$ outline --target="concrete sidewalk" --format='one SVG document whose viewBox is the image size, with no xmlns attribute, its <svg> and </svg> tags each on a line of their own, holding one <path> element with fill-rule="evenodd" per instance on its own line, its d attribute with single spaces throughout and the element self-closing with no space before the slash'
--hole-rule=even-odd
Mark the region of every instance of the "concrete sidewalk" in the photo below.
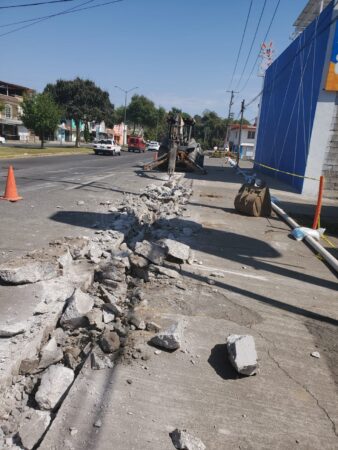
<svg viewBox="0 0 338 450">
<path fill-rule="evenodd" d="M 40 448 L 44 450 L 60 449 L 169 450 L 174 448 L 168 433 L 178 426 L 201 439 L 209 450 L 232 449 L 333 449 L 338 447 L 338 403 L 337 394 L 338 372 L 337 337 L 338 313 L 336 276 L 302 243 L 297 243 L 289 237 L 289 228 L 275 216 L 268 219 L 240 216 L 233 210 L 233 199 L 242 182 L 232 169 L 217 167 L 219 161 L 212 161 L 207 177 L 192 175 L 194 192 L 183 220 L 187 228 L 194 222 L 203 225 L 198 234 L 182 238 L 195 252 L 196 264 L 182 266 L 180 281 L 156 280 L 143 286 L 147 301 L 140 304 L 138 314 L 165 326 L 180 319 L 185 325 L 183 347 L 175 352 L 157 352 L 147 343 L 153 334 L 145 331 L 134 331 L 129 339 L 124 358 L 114 369 L 94 371 L 86 364 L 58 413 Z M 251 334 L 255 337 L 260 367 L 259 374 L 249 378 L 239 378 L 228 362 L 225 345 L 226 338 L 230 333 Z M 321 356 L 318 360 L 309 355 L 316 350 Z"/>
</svg>

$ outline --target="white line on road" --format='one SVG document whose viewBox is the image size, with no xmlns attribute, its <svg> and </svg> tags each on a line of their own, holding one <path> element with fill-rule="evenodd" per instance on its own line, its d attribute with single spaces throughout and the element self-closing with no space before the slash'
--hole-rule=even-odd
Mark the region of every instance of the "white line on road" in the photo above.
<svg viewBox="0 0 338 450">
<path fill-rule="evenodd" d="M 249 278 L 255 279 L 263 281 L 267 281 L 267 277 L 253 275 L 240 272 L 230 271 L 232 270 L 220 269 L 215 267 L 205 266 L 201 267 L 200 265 L 192 264 L 192 266 L 197 268 L 203 271 L 218 272 L 222 272 L 222 273 L 234 275 Z"/>
<path fill-rule="evenodd" d="M 109 174 L 98 177 L 95 178 L 87 181 L 81 186 L 79 183 L 74 186 L 69 187 L 65 189 L 66 191 L 71 190 L 73 190 L 79 188 L 79 184 L 81 187 L 85 187 L 90 185 L 91 184 L 102 180 L 113 176 L 115 175 L 116 177 L 116 173 L 109 173 Z M 126 174 L 130 174 L 129 170 L 128 172 L 118 172 L 118 175 Z M 71 181 L 70 179 L 69 181 Z"/>
</svg>

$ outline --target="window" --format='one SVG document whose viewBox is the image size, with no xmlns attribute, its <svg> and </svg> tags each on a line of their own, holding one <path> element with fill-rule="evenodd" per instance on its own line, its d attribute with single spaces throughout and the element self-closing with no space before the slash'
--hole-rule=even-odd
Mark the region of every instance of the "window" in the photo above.
<svg viewBox="0 0 338 450">
<path fill-rule="evenodd" d="M 248 139 L 255 139 L 255 131 L 248 131 Z"/>
<path fill-rule="evenodd" d="M 9 105 L 5 105 L 5 109 L 4 110 L 5 114 L 5 118 L 10 119 L 12 118 L 12 107 Z"/>
</svg>

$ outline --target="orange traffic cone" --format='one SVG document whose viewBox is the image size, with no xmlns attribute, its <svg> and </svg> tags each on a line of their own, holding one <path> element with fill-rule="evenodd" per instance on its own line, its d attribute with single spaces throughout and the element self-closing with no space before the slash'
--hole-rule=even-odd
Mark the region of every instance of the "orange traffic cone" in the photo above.
<svg viewBox="0 0 338 450">
<path fill-rule="evenodd" d="M 13 167 L 9 165 L 6 187 L 5 192 L 3 197 L 0 197 L 1 200 L 7 200 L 13 202 L 15 202 L 22 199 L 22 197 L 18 196 L 15 179 Z"/>
</svg>

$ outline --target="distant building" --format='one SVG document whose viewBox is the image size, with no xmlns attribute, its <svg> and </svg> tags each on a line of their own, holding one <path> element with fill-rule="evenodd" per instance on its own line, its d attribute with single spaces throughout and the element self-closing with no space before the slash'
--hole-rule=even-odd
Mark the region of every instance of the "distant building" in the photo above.
<svg viewBox="0 0 338 450">
<path fill-rule="evenodd" d="M 338 198 L 338 29 L 337 25 L 338 5 L 336 1 L 310 0 L 294 24 L 300 30 L 307 27 L 272 64 L 265 73 L 255 154 L 255 168 L 284 181 L 291 185 L 301 193 L 313 197 L 317 197 L 320 175 L 325 177 L 324 195 L 328 198 Z"/>
<path fill-rule="evenodd" d="M 16 140 L 27 141 L 30 136 L 30 132 L 25 128 L 21 119 L 22 109 L 21 104 L 23 100 L 23 95 L 31 93 L 35 91 L 29 88 L 6 82 L 0 80 L 0 102 L 3 103 L 4 107 L 3 111 L 0 111 L 0 135 L 6 138 L 6 140 Z"/>
<path fill-rule="evenodd" d="M 254 150 L 256 135 L 256 126 L 252 125 L 243 125 L 242 128 L 240 148 L 239 151 L 241 159 L 254 159 Z M 240 128 L 240 124 L 234 124 L 230 126 L 229 139 L 230 149 L 233 151 L 238 152 L 238 143 Z"/>
</svg>

